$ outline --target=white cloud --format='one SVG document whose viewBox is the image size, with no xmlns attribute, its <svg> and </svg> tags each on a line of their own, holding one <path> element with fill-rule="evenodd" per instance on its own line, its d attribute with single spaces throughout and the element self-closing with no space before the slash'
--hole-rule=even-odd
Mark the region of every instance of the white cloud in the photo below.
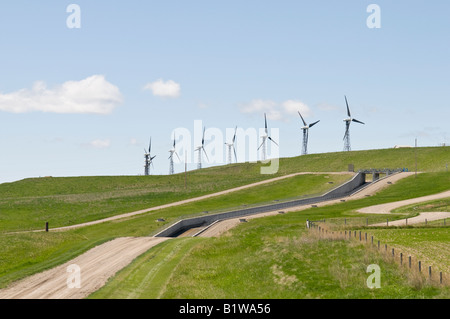
<svg viewBox="0 0 450 319">
<path fill-rule="evenodd" d="M 255 99 L 248 103 L 240 105 L 240 111 L 243 113 L 266 113 L 269 120 L 281 120 L 285 121 L 290 119 L 294 115 L 298 116 L 297 112 L 300 111 L 304 117 L 312 116 L 312 113 L 310 109 L 307 105 L 300 101 L 292 100 L 288 100 L 281 103 L 278 103 L 271 100 L 267 100 Z"/>
<path fill-rule="evenodd" d="M 98 139 L 91 141 L 89 144 L 91 147 L 100 149 L 107 148 L 111 145 L 111 143 L 109 139 Z"/>
<path fill-rule="evenodd" d="M 0 94 L 0 110 L 15 113 L 22 113 L 39 111 L 40 112 L 83 114 L 87 113 L 100 114 L 107 114 L 111 113 L 113 109 L 122 103 L 123 98 L 118 88 L 107 81 L 103 75 L 94 75 L 79 81 L 68 81 L 51 89 L 47 88 L 45 83 L 41 81 L 35 82 L 31 89 L 21 89 L 12 93 Z"/>
<path fill-rule="evenodd" d="M 153 95 L 163 97 L 170 97 L 175 98 L 179 96 L 180 94 L 180 84 L 173 81 L 174 80 L 169 80 L 165 82 L 161 79 L 158 80 L 154 82 L 148 83 L 144 86 L 144 90 L 151 90 L 153 94 Z"/>
<path fill-rule="evenodd" d="M 312 111 L 310 109 L 307 105 L 300 101 L 292 100 L 288 100 L 284 102 L 283 101 L 282 105 L 286 113 L 289 114 L 294 115 L 292 114 L 298 115 L 299 110 L 303 117 L 308 117 L 312 115 Z"/>
</svg>

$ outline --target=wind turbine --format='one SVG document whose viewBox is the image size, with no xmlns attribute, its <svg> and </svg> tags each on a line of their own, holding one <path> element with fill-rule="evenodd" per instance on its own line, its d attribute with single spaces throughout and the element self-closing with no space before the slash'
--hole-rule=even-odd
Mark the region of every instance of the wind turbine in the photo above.
<svg viewBox="0 0 450 319">
<path fill-rule="evenodd" d="M 265 133 L 261 136 L 262 142 L 260 146 L 258 147 L 258 151 L 262 146 L 262 160 L 265 160 L 266 158 L 266 140 L 268 139 L 278 146 L 278 145 L 268 134 L 267 121 L 266 117 L 266 113 L 264 113 L 265 121 Z"/>
<path fill-rule="evenodd" d="M 350 125 L 352 121 L 357 123 L 364 124 L 366 124 L 358 120 L 351 117 L 351 114 L 349 109 L 348 102 L 346 96 L 345 97 L 348 118 L 344 119 L 343 121 L 345 122 L 346 128 L 345 134 L 343 139 L 344 141 L 344 151 L 349 151 L 351 150 L 350 141 L 350 130 L 349 132 Z"/>
<path fill-rule="evenodd" d="M 301 155 L 306 155 L 307 153 L 307 148 L 308 138 L 309 128 L 310 128 L 319 122 L 321 121 L 319 120 L 311 124 L 307 124 L 303 118 L 300 112 L 298 110 L 298 113 L 300 116 L 304 125 L 301 129 L 303 130 L 303 142 Z"/>
<path fill-rule="evenodd" d="M 207 154 L 204 148 L 204 146 L 205 126 L 204 128 L 202 138 L 201 146 L 196 147 L 194 152 L 197 151 L 198 151 L 198 164 L 197 168 L 200 169 L 202 168 L 202 162 L 201 164 L 202 158 L 201 153 L 202 149 L 204 153 L 208 161 L 209 161 Z"/>
<path fill-rule="evenodd" d="M 173 155 L 176 154 L 179 160 L 181 160 L 180 159 L 177 153 L 175 148 L 176 144 L 175 134 L 174 132 L 174 137 L 173 146 L 171 150 L 169 150 L 170 155 L 169 157 L 170 163 L 169 174 L 174 174 L 174 170 Z"/>
<path fill-rule="evenodd" d="M 153 168 L 153 160 L 156 156 L 156 155 L 152 157 L 151 154 L 151 137 L 150 140 L 148 151 L 144 148 L 145 166 L 144 164 L 145 170 L 145 174 L 146 176 L 149 175 L 150 168 L 150 164 L 151 164 Z"/>
<path fill-rule="evenodd" d="M 237 162 L 237 157 L 235 148 L 235 144 L 236 136 L 237 126 L 236 126 L 234 135 L 231 143 L 225 143 L 226 146 L 227 144 L 228 150 L 228 163 L 231 164 L 232 162 L 231 149 L 233 149 L 235 157 L 236 164 Z"/>
</svg>

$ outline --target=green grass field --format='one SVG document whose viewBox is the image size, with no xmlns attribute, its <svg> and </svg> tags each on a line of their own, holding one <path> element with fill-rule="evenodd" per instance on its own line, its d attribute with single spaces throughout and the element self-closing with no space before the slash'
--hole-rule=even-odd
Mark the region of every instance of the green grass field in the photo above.
<svg viewBox="0 0 450 319">
<path fill-rule="evenodd" d="M 423 284 L 418 287 L 397 265 L 386 260 L 382 255 L 359 244 L 342 240 L 321 240 L 309 234 L 303 226 L 305 219 L 312 216 L 303 212 L 298 214 L 286 214 L 252 221 L 241 225 L 228 235 L 218 238 L 196 239 L 188 238 L 172 240 L 164 243 L 172 248 L 154 248 L 134 261 L 105 286 L 89 298 L 190 298 L 198 299 L 221 298 L 263 298 L 353 298 L 450 298 L 450 289 Z M 381 267 L 381 289 L 369 289 L 366 284 L 368 276 L 367 267 L 373 263 Z M 189 246 L 187 250 L 175 250 L 180 245 Z M 159 261 L 166 257 L 168 262 L 163 264 Z"/>
<path fill-rule="evenodd" d="M 0 240 L 2 244 L 0 248 L 0 288 L 10 282 L 39 271 L 44 270 L 71 259 L 84 251 L 110 239 L 125 236 L 147 236 L 155 233 L 167 224 L 175 221 L 182 217 L 194 216 L 206 211 L 213 211 L 219 209 L 234 208 L 243 204 L 250 204 L 277 199 L 283 199 L 283 195 L 289 198 L 296 196 L 309 194 L 313 195 L 324 192 L 349 179 L 350 175 L 301 175 L 273 183 L 270 187 L 266 186 L 256 189 L 251 188 L 235 192 L 215 198 L 207 199 L 197 202 L 159 210 L 123 220 L 119 220 L 62 232 L 36 233 L 20 233 L 10 234 L 6 233 L 0 234 Z M 165 223 L 157 222 L 157 218 L 165 218 Z M 334 184 L 329 184 L 330 180 Z"/>
<path fill-rule="evenodd" d="M 361 219 L 361 215 L 354 213 L 355 209 L 381 202 L 400 200 L 440 191 L 448 187 L 449 174 L 429 173 L 405 179 L 371 197 L 347 202 L 327 207 L 312 208 L 303 211 L 254 220 L 243 224 L 220 238 L 196 239 L 191 250 L 177 253 L 178 263 L 167 266 L 164 271 L 170 274 L 166 279 L 158 278 L 164 281 L 164 286 L 148 281 L 133 298 L 145 298 L 149 296 L 161 298 L 434 298 L 450 298 L 450 289 L 412 279 L 397 265 L 374 250 L 369 250 L 363 245 L 341 240 L 321 240 L 308 234 L 304 227 L 306 219 L 313 220 L 326 218 L 326 224 L 342 227 L 344 219 Z M 442 258 L 442 254 L 448 254 L 449 227 L 428 229 L 419 228 L 397 229 L 370 229 L 370 233 L 383 242 L 421 258 L 438 269 L 445 271 L 450 263 L 449 258 Z M 138 281 L 128 278 L 128 273 L 136 274 L 134 278 L 139 278 L 152 271 L 153 266 L 144 262 L 156 253 L 152 249 L 128 267 L 90 298 L 129 298 L 129 292 L 135 292 Z M 382 289 L 370 290 L 366 284 L 367 275 L 366 270 L 369 264 L 378 264 L 382 271 Z M 349 222 L 350 229 L 360 229 L 360 224 Z M 386 217 L 370 215 L 374 222 Z M 177 245 L 177 239 L 165 245 Z M 423 187 L 417 187 L 418 180 Z"/>
<path fill-rule="evenodd" d="M 105 241 L 121 236 L 148 236 L 180 218 L 200 214 L 205 211 L 213 212 L 237 207 L 321 193 L 345 180 L 348 176 L 331 175 L 326 179 L 320 175 L 305 175 L 264 186 L 168 209 L 160 210 L 127 219 L 114 221 L 63 232 L 6 234 L 12 231 L 43 228 L 46 220 L 53 227 L 75 224 L 211 193 L 287 174 L 304 171 L 346 171 L 348 164 L 354 164 L 356 168 L 408 167 L 410 171 L 414 168 L 414 157 L 417 151 L 418 170 L 437 173 L 422 174 L 403 180 L 374 196 L 367 198 L 246 223 L 232 232 L 234 236 L 226 236 L 216 239 L 175 239 L 154 247 L 110 281 L 109 285 L 92 297 L 99 298 L 117 298 L 109 287 L 122 287 L 125 298 L 170 298 L 181 296 L 216 298 L 228 297 L 311 298 L 344 297 L 367 298 L 425 298 L 448 297 L 448 290 L 432 287 L 424 287 L 414 290 L 407 284 L 395 265 L 384 264 L 390 276 L 386 277 L 389 289 L 370 293 L 359 281 L 367 277 L 363 270 L 368 252 L 361 247 L 342 242 L 324 242 L 309 238 L 303 229 L 306 218 L 336 220 L 361 218 L 356 209 L 374 204 L 422 196 L 448 190 L 450 183 L 450 174 L 445 172 L 445 163 L 450 161 L 449 148 L 430 148 L 363 151 L 359 152 L 316 154 L 280 160 L 280 169 L 276 175 L 260 175 L 261 164 L 236 164 L 188 172 L 186 189 L 184 173 L 168 176 L 138 176 L 51 178 L 30 179 L 0 185 L 0 287 L 4 287 L 13 281 L 60 264 Z M 199 282 L 212 286 L 199 291 L 190 289 Z M 251 286 L 246 290 L 239 286 L 240 279 Z M 303 275 L 309 271 L 315 280 L 310 281 Z M 264 252 L 267 245 L 278 252 Z M 311 261 L 307 255 L 302 256 L 303 251 L 311 253 Z M 349 278 L 339 277 L 339 273 L 347 273 Z M 156 222 L 157 218 L 165 218 L 165 223 Z M 352 284 L 357 286 L 355 292 L 350 292 Z M 357 271 L 349 271 L 346 267 L 356 267 Z M 398 214 L 391 217 L 398 218 L 405 216 Z M 245 296 L 239 295 L 238 291 L 246 292 Z M 342 296 L 337 292 L 347 289 Z M 373 216 L 381 220 L 385 216 Z M 312 243 L 303 246 L 305 240 Z"/>
</svg>

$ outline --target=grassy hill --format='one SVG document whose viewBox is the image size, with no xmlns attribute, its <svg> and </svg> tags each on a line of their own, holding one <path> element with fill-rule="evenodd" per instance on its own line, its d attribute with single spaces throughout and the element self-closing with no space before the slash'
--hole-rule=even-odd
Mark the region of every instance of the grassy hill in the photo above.
<svg viewBox="0 0 450 319">
<path fill-rule="evenodd" d="M 424 280 L 413 280 L 396 264 L 375 250 L 369 250 L 361 244 L 342 240 L 321 239 L 313 236 L 304 228 L 306 219 L 313 220 L 327 219 L 327 224 L 342 225 L 345 217 L 349 225 L 352 218 L 360 219 L 362 214 L 354 213 L 356 209 L 375 204 L 406 199 L 443 191 L 450 187 L 450 173 L 426 173 L 404 179 L 370 197 L 317 208 L 312 208 L 298 212 L 257 219 L 241 224 L 226 235 L 216 238 L 180 238 L 166 242 L 162 246 L 153 248 L 141 256 L 111 279 L 108 284 L 89 297 L 92 298 L 231 298 L 339 298 L 387 298 L 391 299 L 406 298 L 438 298 L 449 299 L 450 287 L 430 285 Z M 449 226 L 440 228 L 373 229 L 369 231 L 385 243 L 414 255 L 442 270 L 449 270 L 448 257 L 442 258 L 448 246 Z M 382 271 L 382 288 L 373 290 L 366 287 L 367 268 L 371 264 L 378 264 Z M 372 222 L 386 219 L 386 215 L 364 215 L 364 220 L 369 216 Z M 391 221 L 401 216 L 389 215 Z"/>
<path fill-rule="evenodd" d="M 418 170 L 425 172 L 446 171 L 446 164 L 450 162 L 450 147 L 433 147 L 432 148 L 402 149 L 389 149 L 317 154 L 280 159 L 278 172 L 273 175 L 260 174 L 262 163 L 243 163 L 214 167 L 166 176 L 103 176 L 81 177 L 32 178 L 16 182 L 0 184 L 0 231 L 41 229 L 46 221 L 52 221 L 51 227 L 65 226 L 94 220 L 203 195 L 275 177 L 298 172 L 340 172 L 348 170 L 348 164 L 353 164 L 356 170 L 363 168 L 406 168 L 411 171 L 415 169 L 416 156 Z"/>
<path fill-rule="evenodd" d="M 280 160 L 280 172 L 283 173 L 298 169 L 305 171 L 313 171 L 317 172 L 324 171 L 346 171 L 348 168 L 348 164 L 354 164 L 355 170 L 373 168 L 406 168 L 410 171 L 414 171 L 417 156 L 417 170 L 423 172 L 437 172 L 446 170 L 446 164 L 450 164 L 450 147 L 424 147 L 422 148 L 410 148 L 388 149 L 330 153 L 316 154 L 312 154 L 300 157 L 286 158 Z"/>
<path fill-rule="evenodd" d="M 9 231 L 43 228 L 44 222 L 50 220 L 51 227 L 68 225 L 101 218 L 198 196 L 296 172 L 309 172 L 346 171 L 349 164 L 354 164 L 356 170 L 362 168 L 403 168 L 414 169 L 416 153 L 419 171 L 434 172 L 445 172 L 445 164 L 450 161 L 450 148 L 446 147 L 434 148 L 394 149 L 318 154 L 280 159 L 279 171 L 274 175 L 260 175 L 261 163 L 234 164 L 188 172 L 186 189 L 184 173 L 167 176 L 121 176 L 34 178 L 0 185 L 0 286 L 4 286 L 12 281 L 62 263 L 101 243 L 116 237 L 127 236 L 145 236 L 155 232 L 166 224 L 156 222 L 157 218 L 164 217 L 167 223 L 184 216 L 217 209 L 292 197 L 324 191 L 324 182 L 312 176 L 287 180 L 268 186 L 181 206 L 174 209 L 161 210 L 130 219 L 111 222 L 65 232 L 5 234 Z M 394 189 L 377 198 L 366 198 L 366 203 L 375 203 L 378 199 L 383 202 L 433 193 L 445 188 L 449 179 L 448 174 L 436 174 L 432 173 Z M 319 218 L 351 215 L 350 211 L 358 206 L 345 203 L 337 208 L 329 208 L 307 213 Z M 307 215 L 288 220 L 295 228 L 298 222 L 304 224 Z M 194 247 L 189 242 L 186 247 Z"/>
</svg>

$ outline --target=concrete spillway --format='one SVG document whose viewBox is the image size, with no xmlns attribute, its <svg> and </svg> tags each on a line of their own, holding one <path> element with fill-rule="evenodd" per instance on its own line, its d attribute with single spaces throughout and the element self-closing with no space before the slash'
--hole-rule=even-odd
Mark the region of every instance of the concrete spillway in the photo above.
<svg viewBox="0 0 450 319">
<path fill-rule="evenodd" d="M 351 180 L 337 187 L 323 195 L 314 197 L 267 205 L 249 208 L 240 209 L 222 213 L 206 215 L 181 220 L 173 224 L 156 234 L 155 237 L 171 237 L 186 236 L 188 231 L 193 228 L 204 228 L 219 220 L 241 217 L 272 211 L 281 210 L 293 207 L 318 203 L 334 199 L 345 197 L 357 192 L 361 189 L 370 184 L 371 183 L 366 183 L 366 173 L 358 172 Z"/>
</svg>

